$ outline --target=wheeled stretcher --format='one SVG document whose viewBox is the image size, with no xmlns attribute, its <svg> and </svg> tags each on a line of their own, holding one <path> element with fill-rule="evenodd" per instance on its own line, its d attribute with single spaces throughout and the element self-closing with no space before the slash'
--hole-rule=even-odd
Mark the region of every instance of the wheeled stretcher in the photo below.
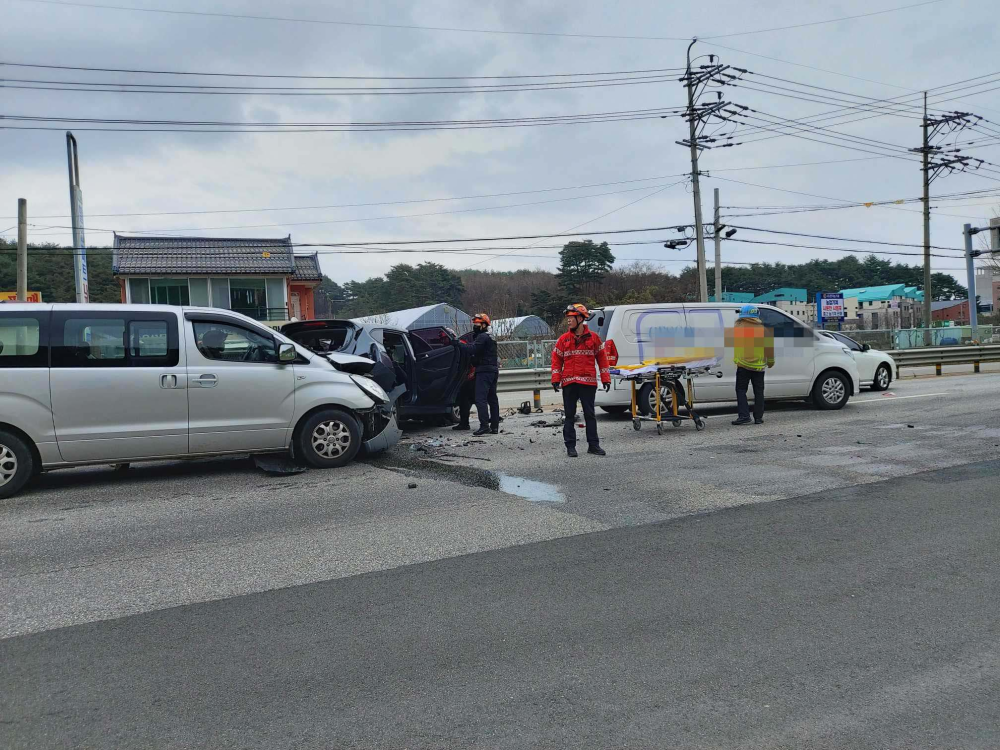
<svg viewBox="0 0 1000 750">
<path fill-rule="evenodd" d="M 706 425 L 705 419 L 696 413 L 694 379 L 706 375 L 722 376 L 717 359 L 707 359 L 684 361 L 670 360 L 656 360 L 638 365 L 612 368 L 611 375 L 631 385 L 631 413 L 634 430 L 639 431 L 643 421 L 655 422 L 657 434 L 662 434 L 664 422 L 668 421 L 678 428 L 684 420 L 692 420 L 697 430 L 702 430 Z M 648 415 L 641 413 L 637 394 L 647 382 L 652 385 L 651 392 L 655 396 Z M 663 404 L 664 390 L 670 393 L 670 404 Z M 684 414 L 679 408 L 683 402 Z"/>
</svg>

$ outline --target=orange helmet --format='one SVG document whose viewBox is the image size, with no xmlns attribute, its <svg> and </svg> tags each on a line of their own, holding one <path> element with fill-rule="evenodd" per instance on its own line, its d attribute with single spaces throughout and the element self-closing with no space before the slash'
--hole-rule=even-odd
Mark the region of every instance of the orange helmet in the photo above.
<svg viewBox="0 0 1000 750">
<path fill-rule="evenodd" d="M 472 321 L 473 324 L 480 323 L 488 327 L 491 325 L 491 320 L 487 313 L 478 313 L 473 316 Z"/>
<path fill-rule="evenodd" d="M 589 310 L 583 305 L 578 303 L 576 304 L 572 304 L 567 307 L 565 311 L 565 315 L 568 316 L 574 315 L 579 317 L 585 322 L 589 316 Z"/>
</svg>

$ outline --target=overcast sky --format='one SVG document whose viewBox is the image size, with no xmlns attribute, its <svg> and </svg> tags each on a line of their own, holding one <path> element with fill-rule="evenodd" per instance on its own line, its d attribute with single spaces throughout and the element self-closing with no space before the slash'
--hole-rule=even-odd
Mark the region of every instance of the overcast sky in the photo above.
<svg viewBox="0 0 1000 750">
<path fill-rule="evenodd" d="M 542 127 L 419 132 L 240 134 L 85 132 L 76 124 L 89 246 L 111 243 L 109 230 L 262 237 L 291 236 L 294 242 L 349 242 L 555 234 L 577 227 L 597 240 L 655 240 L 671 234 L 590 235 L 585 232 L 692 223 L 691 187 L 679 176 L 690 169 L 689 152 L 674 142 L 686 136 L 686 123 L 676 117 Z M 166 14 L 0 0 L 4 28 L 0 35 L 4 62 L 135 69 L 321 76 L 510 76 L 657 69 L 683 67 L 687 42 L 662 39 L 599 38 L 374 27 Z M 695 54 L 720 54 L 722 62 L 754 71 L 747 84 L 790 85 L 761 75 L 877 98 L 897 97 L 995 72 L 999 61 L 993 0 L 944 0 L 869 17 L 699 42 Z M 511 0 L 472 3 L 447 0 L 349 2 L 227 0 L 93 0 L 93 4 L 382 24 L 631 37 L 709 37 L 821 21 L 913 4 L 913 0 L 646 2 Z M 0 112 L 5 115 L 252 122 L 361 122 L 533 117 L 684 106 L 685 89 L 675 81 L 635 85 L 452 95 L 277 97 L 19 90 L 2 88 Z M 712 188 L 720 188 L 723 206 L 788 206 L 917 198 L 921 193 L 919 163 L 791 137 L 781 137 L 703 153 L 705 221 L 711 220 Z M 0 228 L 11 239 L 18 197 L 28 198 L 31 240 L 68 242 L 67 221 L 68 203 L 64 123 L 49 131 L 0 131 Z M 912 204 L 733 219 L 729 223 L 813 234 L 919 244 L 922 240 L 920 205 Z M 457 269 L 556 268 L 557 240 L 525 241 L 507 258 L 448 254 L 322 255 L 323 271 L 339 282 L 381 274 L 395 263 L 432 259 Z M 424 85 L 428 83 L 192 78 L 0 67 L 0 76 L 9 79 L 275 86 Z M 963 222 L 985 223 L 1000 197 L 941 202 L 931 227 L 933 244 L 960 248 Z M 726 99 L 778 117 L 799 118 L 837 106 L 788 97 L 741 88 L 725 88 Z M 919 146 L 919 119 L 887 116 L 829 128 L 900 146 Z M 98 216 L 109 214 L 259 209 L 409 201 L 544 190 L 633 180 L 642 182 L 500 197 L 359 207 L 161 216 Z M 722 256 L 729 261 L 786 261 L 843 257 L 840 252 L 725 242 Z M 677 272 L 694 253 L 650 244 L 615 247 L 619 264 L 633 258 L 661 259 L 663 267 Z M 931 194 L 1000 188 L 1000 172 L 992 178 L 968 174 L 941 177 Z M 939 105 L 970 110 L 1000 123 L 1000 89 Z M 820 245 L 849 244 L 738 231 L 737 238 Z M 1000 164 L 1000 145 L 965 151 Z M 935 258 L 935 270 L 961 269 L 961 259 Z M 811 166 L 764 167 L 834 160 L 854 160 Z M 817 96 L 846 97 L 816 88 Z"/>
</svg>

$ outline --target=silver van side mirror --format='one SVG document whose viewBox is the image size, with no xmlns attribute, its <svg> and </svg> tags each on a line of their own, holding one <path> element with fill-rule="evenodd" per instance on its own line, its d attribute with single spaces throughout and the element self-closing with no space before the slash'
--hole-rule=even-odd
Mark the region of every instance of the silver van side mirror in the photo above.
<svg viewBox="0 0 1000 750">
<path fill-rule="evenodd" d="M 292 344 L 286 343 L 280 343 L 279 345 L 278 358 L 280 363 L 290 363 L 295 361 L 297 357 L 297 353 L 295 348 Z"/>
</svg>

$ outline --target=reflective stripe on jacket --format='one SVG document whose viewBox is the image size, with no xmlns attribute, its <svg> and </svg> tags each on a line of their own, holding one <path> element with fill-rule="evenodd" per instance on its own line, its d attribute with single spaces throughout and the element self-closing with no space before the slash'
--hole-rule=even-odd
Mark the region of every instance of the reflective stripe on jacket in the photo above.
<svg viewBox="0 0 1000 750">
<path fill-rule="evenodd" d="M 551 364 L 552 372 L 551 378 L 553 383 L 559 383 L 564 386 L 574 383 L 597 387 L 599 374 L 601 383 L 610 383 L 610 371 L 604 344 L 598 335 L 584 325 L 582 334 L 578 335 L 568 332 L 562 335 L 557 341 L 553 349 Z"/>
<path fill-rule="evenodd" d="M 773 332 L 766 328 L 760 320 L 752 319 L 741 319 L 736 322 L 733 330 L 734 338 L 734 361 L 737 366 L 748 370 L 761 371 L 775 364 Z"/>
</svg>

